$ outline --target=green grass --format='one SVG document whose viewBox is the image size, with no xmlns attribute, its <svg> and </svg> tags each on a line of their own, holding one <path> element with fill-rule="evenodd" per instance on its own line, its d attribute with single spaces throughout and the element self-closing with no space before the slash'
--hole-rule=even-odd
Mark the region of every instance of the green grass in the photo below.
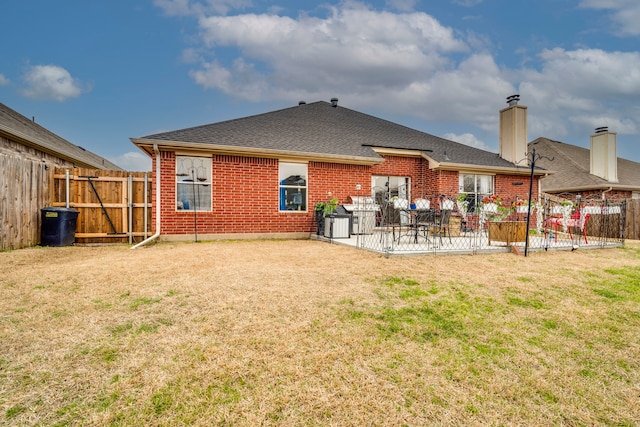
<svg viewBox="0 0 640 427">
<path fill-rule="evenodd" d="M 437 289 L 429 282 L 421 284 L 410 278 L 391 277 L 381 280 L 377 286 L 378 304 L 359 304 L 352 301 L 343 307 L 350 315 L 340 317 L 347 323 L 374 328 L 382 339 L 400 347 L 412 344 L 433 359 L 430 363 L 443 367 L 449 382 L 463 382 L 480 401 L 476 404 L 468 404 L 464 410 L 470 414 L 479 414 L 487 401 L 501 401 L 508 406 L 510 398 L 496 396 L 493 387 L 497 377 L 514 378 L 513 392 L 519 399 L 530 399 L 543 405 L 562 406 L 572 403 L 577 396 L 600 396 L 590 405 L 605 425 L 634 425 L 637 420 L 618 418 L 607 409 L 605 392 L 598 386 L 615 387 L 629 385 L 630 369 L 640 369 L 639 362 L 623 352 L 630 339 L 638 341 L 634 328 L 640 329 L 640 310 L 637 305 L 627 305 L 637 302 L 640 295 L 639 268 L 626 268 L 619 270 L 606 270 L 596 277 L 584 274 L 584 282 L 597 286 L 592 297 L 581 295 L 578 287 L 571 296 L 580 299 L 582 304 L 599 311 L 595 316 L 586 311 L 567 322 L 562 306 L 567 294 L 561 295 L 545 290 L 530 292 L 506 288 L 499 299 L 475 293 L 472 286 L 461 283 L 450 283 Z M 415 379 L 398 380 L 394 373 L 394 380 L 400 389 L 408 388 Z M 545 384 L 539 384 L 539 375 L 544 372 Z M 526 284 L 532 281 L 518 279 Z M 628 323 L 622 326 L 621 319 Z"/>
<path fill-rule="evenodd" d="M 137 253 L 126 248 L 69 248 L 64 270 L 54 269 L 59 261 L 46 264 L 52 250 L 36 264 L 33 251 L 9 253 L 14 265 L 25 265 L 23 275 L 16 275 L 0 261 L 0 272 L 6 277 L 0 319 L 3 346 L 0 358 L 0 425 L 74 426 L 79 425 L 131 426 L 146 425 L 312 426 L 493 425 L 637 426 L 640 415 L 638 388 L 640 381 L 640 252 L 631 250 L 536 253 L 526 258 L 513 255 L 384 258 L 334 245 L 326 247 L 310 241 L 216 243 L 197 245 L 158 245 Z M 123 282 L 121 273 L 129 267 L 139 272 Z M 174 266 L 167 265 L 169 257 L 181 261 Z M 112 258 L 107 266 L 96 261 Z"/>
</svg>

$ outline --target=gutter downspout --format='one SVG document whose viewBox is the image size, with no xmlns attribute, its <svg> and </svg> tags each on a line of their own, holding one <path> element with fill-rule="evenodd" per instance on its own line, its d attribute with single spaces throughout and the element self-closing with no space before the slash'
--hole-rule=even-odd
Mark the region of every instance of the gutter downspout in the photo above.
<svg viewBox="0 0 640 427">
<path fill-rule="evenodd" d="M 603 191 L 602 194 L 602 200 L 606 200 L 606 196 L 605 193 L 612 191 L 613 187 L 609 187 L 608 189 Z"/>
<path fill-rule="evenodd" d="M 154 152 L 156 156 L 156 198 L 155 202 L 156 210 L 156 230 L 155 234 L 151 236 L 147 239 L 131 247 L 131 249 L 135 249 L 148 243 L 156 239 L 160 236 L 160 232 L 161 220 L 160 216 L 161 208 L 160 203 L 161 193 L 160 189 L 161 177 L 161 165 L 160 154 L 157 143 L 153 145 Z"/>
</svg>

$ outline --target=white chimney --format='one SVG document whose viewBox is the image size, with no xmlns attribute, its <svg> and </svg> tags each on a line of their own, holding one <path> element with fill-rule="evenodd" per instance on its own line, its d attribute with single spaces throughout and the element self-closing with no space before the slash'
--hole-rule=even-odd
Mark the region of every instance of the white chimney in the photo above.
<svg viewBox="0 0 640 427">
<path fill-rule="evenodd" d="M 507 97 L 508 107 L 500 111 L 500 157 L 510 162 L 524 166 L 528 165 L 527 154 L 527 106 L 518 105 L 519 98 L 518 94 Z"/>
<path fill-rule="evenodd" d="M 590 173 L 611 182 L 618 182 L 617 171 L 617 134 L 609 131 L 607 127 L 601 127 L 596 129 L 594 134 L 590 137 Z"/>
</svg>

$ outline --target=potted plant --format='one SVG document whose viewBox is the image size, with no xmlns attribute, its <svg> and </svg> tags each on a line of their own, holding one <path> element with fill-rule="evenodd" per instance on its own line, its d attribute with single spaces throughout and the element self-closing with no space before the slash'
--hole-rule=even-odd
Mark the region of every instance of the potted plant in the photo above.
<svg viewBox="0 0 640 427">
<path fill-rule="evenodd" d="M 526 241 L 526 221 L 516 221 L 506 220 L 512 212 L 508 207 L 502 206 L 502 199 L 494 195 L 483 197 L 483 204 L 481 213 L 487 221 L 487 225 L 489 245 L 494 241 L 501 241 L 509 244 L 515 242 L 522 242 Z"/>
<path fill-rule="evenodd" d="M 324 235 L 324 229 L 325 217 L 333 213 L 337 207 L 339 203 L 338 198 L 332 198 L 327 201 L 321 201 L 316 203 L 314 208 L 315 212 L 315 216 L 317 227 L 317 235 Z"/>
</svg>

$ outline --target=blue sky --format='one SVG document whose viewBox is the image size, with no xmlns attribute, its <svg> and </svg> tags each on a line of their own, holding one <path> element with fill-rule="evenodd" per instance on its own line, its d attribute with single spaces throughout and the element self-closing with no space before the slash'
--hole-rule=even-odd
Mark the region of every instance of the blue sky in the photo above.
<svg viewBox="0 0 640 427">
<path fill-rule="evenodd" d="M 332 1 L 294 0 L 3 0 L 0 16 L 0 101 L 66 139 L 132 170 L 148 170 L 151 162 L 130 142 L 129 138 L 251 115 L 314 101 L 338 97 L 340 105 L 437 135 L 496 152 L 498 148 L 498 111 L 506 105 L 505 98 L 518 92 L 528 109 L 528 140 L 542 136 L 587 148 L 595 127 L 606 126 L 618 134 L 618 155 L 640 162 L 640 3 L 636 0 L 543 0 L 533 1 L 443 0 Z"/>
</svg>

